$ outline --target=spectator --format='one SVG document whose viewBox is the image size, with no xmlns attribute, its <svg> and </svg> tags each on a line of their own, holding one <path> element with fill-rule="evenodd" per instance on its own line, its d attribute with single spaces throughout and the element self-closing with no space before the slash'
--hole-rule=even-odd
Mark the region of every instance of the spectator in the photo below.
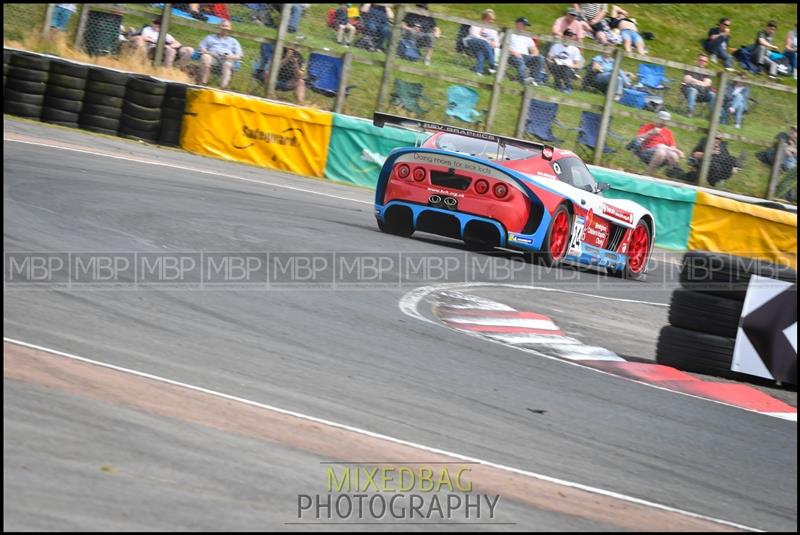
<svg viewBox="0 0 800 535">
<path fill-rule="evenodd" d="M 788 132 L 781 132 L 776 137 L 776 145 L 765 151 L 760 152 L 756 154 L 757 159 L 770 166 L 774 164 L 777 148 L 780 141 L 784 141 L 786 145 L 783 161 L 781 166 L 783 171 L 789 171 L 796 168 L 797 160 L 797 126 L 791 126 Z"/>
<path fill-rule="evenodd" d="M 194 18 L 204 22 L 208 21 L 208 17 L 201 12 L 200 8 L 201 4 L 194 3 L 196 4 L 173 4 L 174 8 L 188 13 Z"/>
<path fill-rule="evenodd" d="M 291 4 L 290 13 L 290 18 L 287 27 L 287 31 L 290 33 L 296 33 L 298 32 L 301 19 L 305 11 L 311 4 Z"/>
<path fill-rule="evenodd" d="M 391 24 L 394 18 L 394 13 L 389 4 L 363 4 L 360 9 L 362 23 L 366 39 L 365 43 L 366 47 L 371 51 L 379 50 L 385 52 L 388 41 L 391 35 Z"/>
<path fill-rule="evenodd" d="M 545 59 L 540 54 L 536 42 L 530 37 L 517 34 L 512 34 L 509 46 L 509 60 L 512 66 L 517 70 L 519 82 L 523 84 L 537 85 L 541 82 L 544 82 L 545 75 L 544 71 Z M 515 22 L 515 27 L 517 31 L 526 31 L 530 24 L 526 17 L 518 17 Z"/>
<path fill-rule="evenodd" d="M 760 66 L 762 70 L 767 69 L 769 78 L 776 78 L 777 70 L 777 63 L 770 59 L 770 50 L 778 51 L 779 47 L 773 44 L 774 35 L 777 29 L 777 23 L 774 21 L 769 21 L 765 29 L 760 30 L 756 37 L 754 49 L 752 55 L 752 59 L 754 63 Z"/>
<path fill-rule="evenodd" d="M 636 47 L 637 53 L 644 55 L 648 55 L 644 45 L 644 39 L 639 33 L 636 19 L 630 18 L 627 11 L 615 5 L 612 8 L 610 23 L 611 28 L 619 31 L 626 52 L 630 53 L 632 50 L 632 45 Z"/>
<path fill-rule="evenodd" d="M 647 174 L 653 175 L 658 168 L 664 165 L 669 166 L 671 170 L 677 168 L 677 163 L 685 154 L 677 147 L 672 133 L 666 125 L 672 119 L 668 111 L 658 111 L 656 123 L 648 123 L 641 126 L 636 137 L 628 146 L 642 161 L 648 164 Z"/>
<path fill-rule="evenodd" d="M 608 44 L 608 34 L 610 27 L 606 21 L 606 16 L 608 12 L 608 4 L 573 4 L 573 6 L 578 12 L 578 17 L 584 27 L 584 29 L 590 31 L 597 42 L 603 45 Z"/>
<path fill-rule="evenodd" d="M 557 19 L 554 23 L 551 30 L 552 35 L 559 38 L 564 37 L 568 29 L 577 41 L 582 42 L 585 36 L 583 24 L 579 19 L 579 15 L 578 10 L 573 7 L 567 8 L 567 10 L 565 15 Z"/>
<path fill-rule="evenodd" d="M 795 22 L 795 28 L 787 33 L 785 41 L 785 47 L 784 56 L 788 58 L 790 62 L 790 67 L 793 72 L 793 78 L 797 80 L 797 48 L 796 50 L 797 42 L 797 22 Z"/>
<path fill-rule="evenodd" d="M 417 49 L 420 50 L 425 49 L 424 63 L 426 66 L 430 64 L 434 43 L 441 35 L 441 31 L 432 17 L 409 12 L 401 23 L 401 27 L 403 31 L 403 38 L 414 42 Z M 416 4 L 416 7 L 427 10 L 429 4 Z"/>
<path fill-rule="evenodd" d="M 613 48 L 607 45 L 601 54 L 594 57 L 591 62 L 590 69 L 593 74 L 593 85 L 597 88 L 606 91 L 609 85 L 614 65 L 614 59 L 611 57 Z M 631 85 L 629 77 L 621 68 L 618 73 L 617 84 L 615 91 L 615 100 L 619 100 L 623 94 L 624 88 Z"/>
<path fill-rule="evenodd" d="M 730 71 L 733 71 L 733 57 L 727 51 L 727 47 L 730 41 L 730 33 L 731 19 L 727 18 L 721 18 L 717 27 L 711 28 L 708 32 L 708 36 L 704 44 L 704 48 L 711 56 L 713 62 L 717 56 L 723 60 L 725 68 Z"/>
<path fill-rule="evenodd" d="M 583 65 L 583 58 L 579 49 L 574 44 L 577 38 L 569 28 L 564 33 L 562 41 L 552 45 L 548 53 L 548 62 L 549 68 L 554 77 L 556 89 L 560 90 L 566 93 L 572 93 L 572 80 L 578 77 L 578 71 Z"/>
<path fill-rule="evenodd" d="M 488 72 L 493 75 L 496 71 L 495 49 L 499 47 L 499 39 L 498 32 L 493 29 L 480 26 L 470 26 L 467 38 L 465 40 L 465 45 L 468 51 L 476 57 L 476 62 L 475 71 L 479 76 L 483 76 L 484 63 L 488 64 Z M 481 20 L 485 23 L 490 24 L 495 24 L 495 13 L 492 9 L 488 9 L 483 12 Z"/>
<path fill-rule="evenodd" d="M 714 140 L 710 164 L 707 178 L 708 182 L 711 186 L 715 186 L 719 183 L 730 178 L 740 170 L 740 163 L 728 152 L 727 142 L 723 141 L 718 134 Z M 699 177 L 699 171 L 704 155 L 707 138 L 703 137 L 692 150 L 691 157 L 687 160 L 692 169 L 683 176 L 684 180 L 693 182 L 697 182 Z"/>
<path fill-rule="evenodd" d="M 69 21 L 71 17 L 77 10 L 76 4 L 55 4 L 53 11 L 51 22 L 51 29 L 55 29 L 62 32 L 66 32 Z"/>
<path fill-rule="evenodd" d="M 306 90 L 304 75 L 305 73 L 303 56 L 296 50 L 288 47 L 283 49 L 282 60 L 281 60 L 276 83 L 276 89 L 282 91 L 289 91 L 294 90 L 298 105 L 305 105 L 305 88 Z M 265 84 L 267 79 L 265 76 Z"/>
<path fill-rule="evenodd" d="M 182 69 L 187 66 L 194 51 L 193 47 L 183 46 L 168 32 L 164 40 L 165 45 L 163 53 L 163 62 L 165 67 L 171 68 L 175 62 L 176 56 L 178 59 L 178 67 Z M 139 34 L 131 38 L 132 43 L 140 49 L 145 49 L 149 58 L 153 59 L 161 30 L 161 20 L 157 18 L 152 21 L 150 25 L 144 26 Z"/>
<path fill-rule="evenodd" d="M 348 48 L 352 43 L 353 38 L 356 32 L 356 27 L 351 22 L 348 14 L 349 4 L 340 4 L 334 15 L 334 24 L 337 31 L 336 36 L 336 43 L 343 44 Z"/>
<path fill-rule="evenodd" d="M 716 96 L 712 86 L 712 80 L 709 75 L 693 71 L 685 71 L 682 81 L 681 91 L 687 101 L 688 116 L 692 117 L 696 108 L 696 104 L 705 102 L 709 103 L 709 108 L 713 109 L 714 101 Z M 708 62 L 708 57 L 704 54 L 700 54 L 697 60 L 697 66 L 706 69 Z"/>
<path fill-rule="evenodd" d="M 223 90 L 228 86 L 236 63 L 243 57 L 243 52 L 238 40 L 228 34 L 232 28 L 229 20 L 223 20 L 219 25 L 218 34 L 209 35 L 202 40 L 198 47 L 201 55 L 200 80 L 200 85 L 207 85 L 209 76 L 212 69 L 219 69 L 221 73 L 221 82 L 220 86 Z"/>
<path fill-rule="evenodd" d="M 733 84 L 729 84 L 726 89 L 725 99 L 723 103 L 721 118 L 721 123 L 727 125 L 729 114 L 733 114 L 735 118 L 735 128 L 739 129 L 741 126 L 743 115 L 747 110 L 747 106 L 750 93 L 750 88 L 741 80 L 736 80 Z"/>
</svg>

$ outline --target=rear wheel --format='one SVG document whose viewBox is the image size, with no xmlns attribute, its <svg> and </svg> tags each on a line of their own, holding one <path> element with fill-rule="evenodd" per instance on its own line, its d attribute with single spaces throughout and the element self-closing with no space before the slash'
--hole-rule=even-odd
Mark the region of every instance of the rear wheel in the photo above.
<svg viewBox="0 0 800 535">
<path fill-rule="evenodd" d="M 546 237 L 543 246 L 543 250 L 535 256 L 541 263 L 548 267 L 558 265 L 566 255 L 572 224 L 572 217 L 569 211 L 564 205 L 560 205 L 555 211 Z"/>
</svg>

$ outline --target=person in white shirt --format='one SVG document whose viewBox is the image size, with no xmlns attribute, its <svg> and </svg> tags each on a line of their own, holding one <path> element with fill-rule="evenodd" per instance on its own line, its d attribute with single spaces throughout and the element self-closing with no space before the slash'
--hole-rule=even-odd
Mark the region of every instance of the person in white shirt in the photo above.
<svg viewBox="0 0 800 535">
<path fill-rule="evenodd" d="M 495 49 L 499 47 L 499 38 L 497 30 L 480 26 L 471 26 L 468 35 L 464 41 L 465 46 L 470 53 L 476 57 L 476 63 L 474 71 L 480 76 L 483 76 L 484 67 L 484 63 L 488 63 L 488 70 L 490 74 L 496 73 Z M 495 13 L 492 9 L 488 9 L 483 12 L 482 21 L 489 24 L 495 24 Z"/>
<path fill-rule="evenodd" d="M 228 86 L 234 69 L 239 61 L 243 56 L 243 52 L 238 40 L 228 34 L 232 28 L 229 20 L 223 20 L 219 25 L 219 33 L 207 36 L 202 40 L 198 47 L 201 54 L 200 85 L 207 85 L 212 67 L 219 67 L 221 71 L 221 81 L 220 86 L 223 90 Z"/>
<path fill-rule="evenodd" d="M 512 34 L 509 46 L 509 61 L 518 73 L 519 82 L 523 84 L 537 85 L 544 81 L 544 69 L 545 59 L 540 54 L 535 41 L 530 37 L 517 34 Z M 526 31 L 530 24 L 526 17 L 519 17 L 515 22 L 515 27 L 518 32 Z"/>
<path fill-rule="evenodd" d="M 192 47 L 184 46 L 174 38 L 171 34 L 167 33 L 165 37 L 164 57 L 163 60 L 165 67 L 171 68 L 175 62 L 176 56 L 178 59 L 177 66 L 184 69 L 188 64 L 194 51 Z M 137 46 L 147 50 L 149 56 L 153 57 L 157 45 L 161 29 L 161 23 L 160 19 L 154 19 L 150 25 L 143 27 L 139 35 L 133 37 L 131 40 Z"/>
<path fill-rule="evenodd" d="M 577 72 L 583 65 L 583 58 L 580 51 L 575 44 L 576 36 L 568 29 L 564 32 L 563 41 L 552 45 L 548 53 L 548 62 L 549 68 L 554 77 L 556 89 L 560 90 L 566 93 L 572 93 L 572 80 L 578 77 Z"/>
</svg>

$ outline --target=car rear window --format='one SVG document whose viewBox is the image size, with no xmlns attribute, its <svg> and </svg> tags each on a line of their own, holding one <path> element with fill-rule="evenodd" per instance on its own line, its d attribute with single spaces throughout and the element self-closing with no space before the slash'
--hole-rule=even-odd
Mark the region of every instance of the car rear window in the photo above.
<svg viewBox="0 0 800 535">
<path fill-rule="evenodd" d="M 496 142 L 488 141 L 451 134 L 444 134 L 436 139 L 436 147 L 440 149 L 469 155 L 490 160 L 496 159 L 498 154 L 498 145 Z M 542 153 L 538 150 L 514 146 L 509 144 L 505 148 L 505 152 L 500 151 L 500 157 L 506 160 L 514 160 L 525 159 L 538 156 Z"/>
</svg>

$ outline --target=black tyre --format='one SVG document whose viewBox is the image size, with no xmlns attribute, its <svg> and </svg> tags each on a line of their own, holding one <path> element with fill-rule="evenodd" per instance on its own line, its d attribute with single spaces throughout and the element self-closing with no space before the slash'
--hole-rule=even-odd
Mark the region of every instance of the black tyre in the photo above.
<svg viewBox="0 0 800 535">
<path fill-rule="evenodd" d="M 23 80 L 33 82 L 47 82 L 49 75 L 48 71 L 44 71 L 11 66 L 9 69 L 8 76 L 17 80 Z"/>
<path fill-rule="evenodd" d="M 180 131 L 182 127 L 182 121 L 170 119 L 166 119 L 162 118 L 161 121 L 161 126 L 162 130 L 175 130 Z"/>
<path fill-rule="evenodd" d="M 123 112 L 120 122 L 121 124 L 121 129 L 129 129 L 144 132 L 151 132 L 149 133 L 157 132 L 160 126 L 160 119 L 152 120 L 145 120 L 130 116 Z"/>
<path fill-rule="evenodd" d="M 631 280 L 642 280 L 645 275 L 653 246 L 652 241 L 652 232 L 649 225 L 644 221 L 639 221 L 632 234 L 630 243 L 627 254 L 627 260 L 623 269 L 619 270 L 609 270 L 608 273 L 614 276 Z"/>
<path fill-rule="evenodd" d="M 44 82 L 36 82 L 17 79 L 10 75 L 7 82 L 7 86 L 11 89 L 24 93 L 27 93 L 33 95 L 43 95 L 47 88 L 47 84 Z"/>
<path fill-rule="evenodd" d="M 58 97 L 45 96 L 44 103 L 44 107 L 61 110 L 74 113 L 80 113 L 84 104 L 80 101 L 62 99 L 56 98 Z"/>
<path fill-rule="evenodd" d="M 171 97 L 167 96 L 164 100 L 162 105 L 164 108 L 177 109 L 183 110 L 185 107 L 186 99 L 178 97 Z"/>
<path fill-rule="evenodd" d="M 6 89 L 4 94 L 5 100 L 8 100 L 24 104 L 42 105 L 46 95 L 30 94 L 9 89 Z"/>
<path fill-rule="evenodd" d="M 176 98 L 181 100 L 185 100 L 189 85 L 184 84 L 168 83 L 165 93 L 165 97 L 168 101 L 168 99 Z"/>
<path fill-rule="evenodd" d="M 163 82 L 154 79 L 141 77 L 130 77 L 127 83 L 127 88 L 131 90 L 154 95 L 163 96 L 166 91 L 167 84 Z"/>
<path fill-rule="evenodd" d="M 114 119 L 120 119 L 123 110 L 119 107 L 101 105 L 87 102 L 83 105 L 82 112 L 83 115 L 94 115 Z"/>
<path fill-rule="evenodd" d="M 162 108 L 162 120 L 171 120 L 175 121 L 182 122 L 183 116 L 184 114 L 183 109 L 177 110 L 176 109 Z"/>
<path fill-rule="evenodd" d="M 77 77 L 61 74 L 56 74 L 54 73 L 49 75 L 48 85 L 53 85 L 71 89 L 84 89 L 87 84 L 86 78 Z"/>
<path fill-rule="evenodd" d="M 154 143 L 158 143 L 158 137 L 156 132 L 151 132 L 143 131 L 128 127 L 121 126 L 119 131 L 119 135 L 127 138 L 134 139 L 139 139 Z"/>
<path fill-rule="evenodd" d="M 116 97 L 124 97 L 126 92 L 125 86 L 103 82 L 99 82 L 90 80 L 86 86 L 87 91 L 94 93 Z"/>
<path fill-rule="evenodd" d="M 96 68 L 90 68 L 87 78 L 90 82 L 96 82 L 121 86 L 125 87 L 128 79 L 131 75 L 127 73 L 124 73 L 108 69 Z"/>
<path fill-rule="evenodd" d="M 659 364 L 675 367 L 680 370 L 728 378 L 737 379 L 743 376 L 731 370 L 732 357 L 736 339 L 697 332 L 672 326 L 666 326 L 661 329 L 657 345 L 656 360 Z"/>
<path fill-rule="evenodd" d="M 49 71 L 50 64 L 50 60 L 47 58 L 31 54 L 23 53 L 14 53 L 11 58 L 9 63 L 13 66 L 42 71 Z"/>
<path fill-rule="evenodd" d="M 163 103 L 163 95 L 155 95 L 128 88 L 125 98 L 126 101 L 131 102 L 139 106 L 150 108 L 160 108 Z"/>
<path fill-rule="evenodd" d="M 180 146 L 180 130 L 162 130 L 159 136 L 158 140 L 159 144 L 169 146 Z"/>
<path fill-rule="evenodd" d="M 673 292 L 669 312 L 669 323 L 674 326 L 689 330 L 731 338 L 736 337 L 740 317 L 743 304 L 741 301 L 693 291 L 682 288 L 678 288 Z"/>
<path fill-rule="evenodd" d="M 81 128 L 88 131 L 109 135 L 114 136 L 118 136 L 118 131 L 116 128 L 112 129 L 108 129 L 96 126 L 90 125 L 81 125 Z"/>
<path fill-rule="evenodd" d="M 81 89 L 76 89 L 66 88 L 59 86 L 51 85 L 47 87 L 46 94 L 53 97 L 69 100 L 83 101 L 86 94 L 85 90 Z"/>
<path fill-rule="evenodd" d="M 42 111 L 42 106 L 40 105 L 20 103 L 6 100 L 4 103 L 4 112 L 21 117 L 40 118 Z"/>
<path fill-rule="evenodd" d="M 49 119 L 42 118 L 42 121 L 48 123 L 66 127 L 75 128 L 79 128 L 79 123 L 72 121 L 60 121 Z"/>
<path fill-rule="evenodd" d="M 85 114 L 80 116 L 79 122 L 83 128 L 94 127 L 108 130 L 112 130 L 116 133 L 119 128 L 120 121 L 119 118 L 112 118 L 104 116 L 92 115 L 87 115 Z"/>
<path fill-rule="evenodd" d="M 558 265 L 566 255 L 572 229 L 572 215 L 564 204 L 558 206 L 553 214 L 552 220 L 542 247 L 542 251 L 534 255 L 535 260 L 548 267 Z"/>
<path fill-rule="evenodd" d="M 89 103 L 121 109 L 124 101 L 123 97 L 117 97 L 91 92 L 87 92 L 84 100 L 88 105 Z"/>
<path fill-rule="evenodd" d="M 49 122 L 53 121 L 64 122 L 73 122 L 77 124 L 79 117 L 79 113 L 69 112 L 57 109 L 44 107 L 41 115 L 42 119 Z"/>
<path fill-rule="evenodd" d="M 145 120 L 160 120 L 161 116 L 161 108 L 152 108 L 138 105 L 125 99 L 122 109 L 123 113 L 132 117 Z"/>
<path fill-rule="evenodd" d="M 733 299 L 743 300 L 745 296 L 750 277 L 756 275 L 783 280 L 789 282 L 796 282 L 797 276 L 796 271 L 788 267 L 778 265 L 762 260 L 702 251 L 689 251 L 684 255 L 680 275 L 680 281 L 683 287 L 696 291 Z"/>
<path fill-rule="evenodd" d="M 64 61 L 51 61 L 50 68 L 50 73 L 86 79 L 89 72 L 89 66 L 80 65 Z"/>
</svg>

